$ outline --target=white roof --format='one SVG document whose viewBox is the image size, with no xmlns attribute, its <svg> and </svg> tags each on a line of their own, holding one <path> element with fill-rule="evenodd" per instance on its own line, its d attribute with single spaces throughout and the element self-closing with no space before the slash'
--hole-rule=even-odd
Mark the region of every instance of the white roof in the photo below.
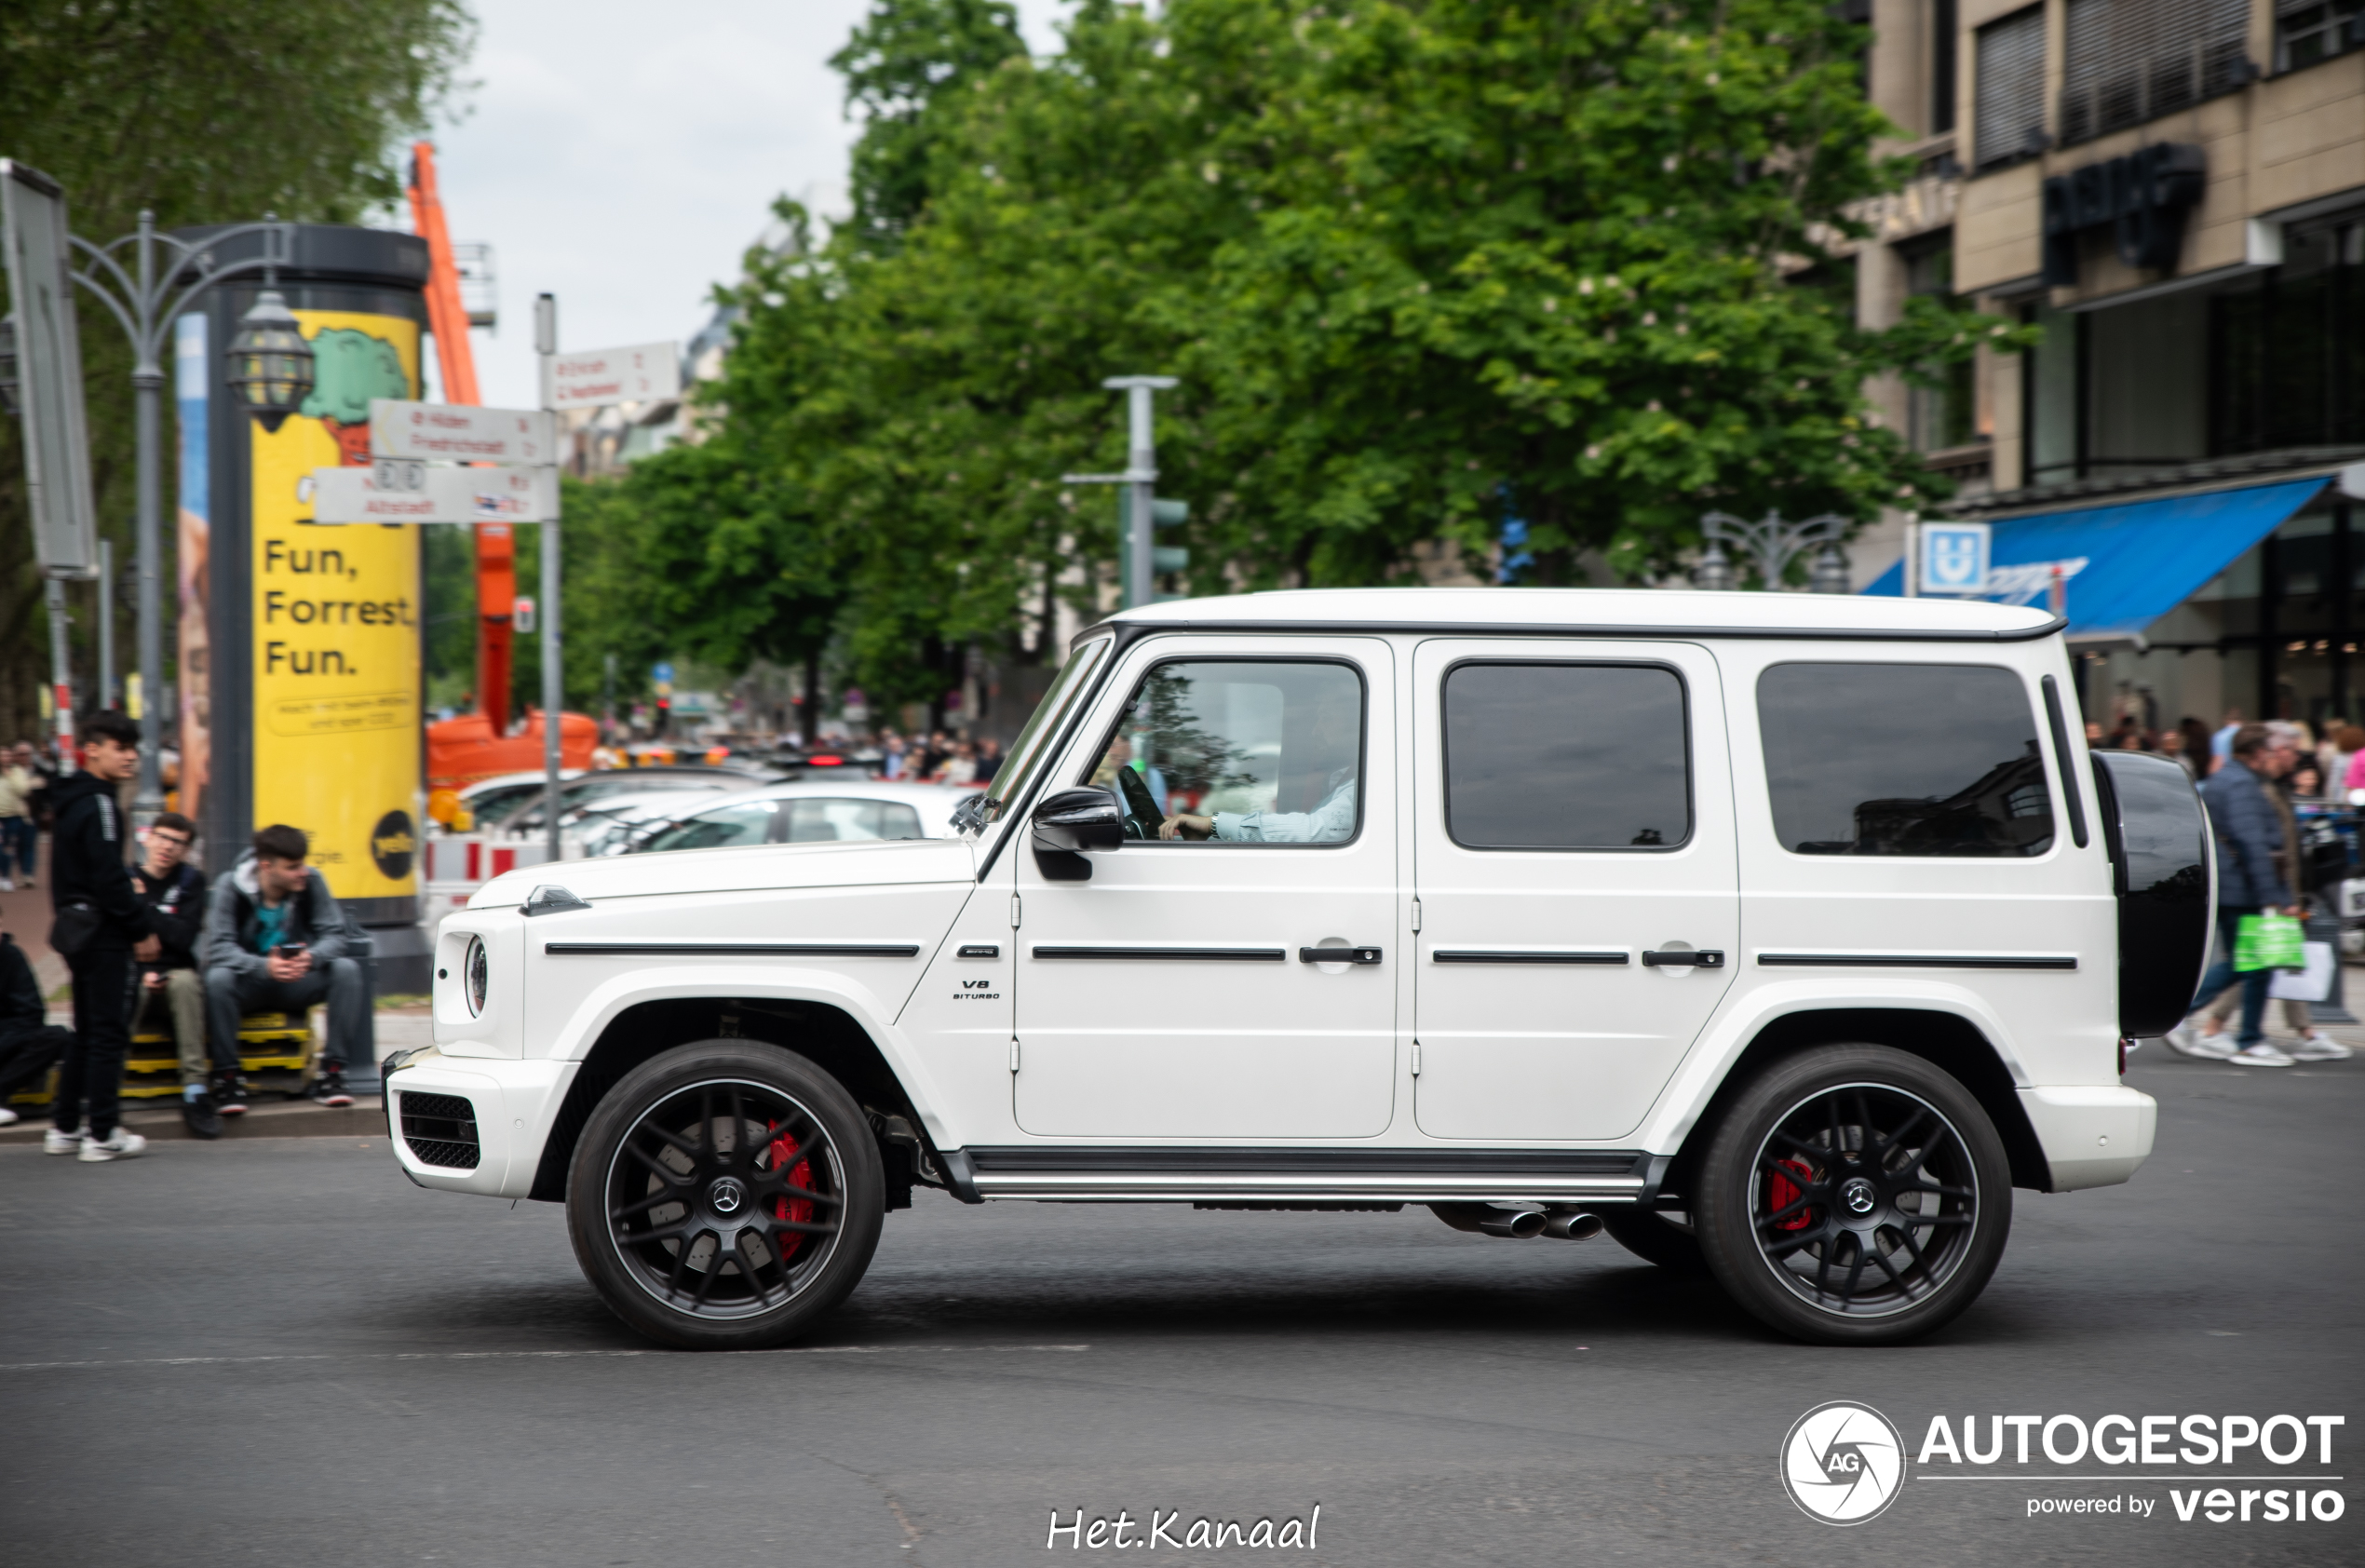
<svg viewBox="0 0 2365 1568">
<path fill-rule="evenodd" d="M 1128 625 L 1216 629 L 1232 623 L 1297 623 L 1368 627 L 1565 629 L 1573 632 L 1734 632 L 1868 635 L 2024 635 L 2053 621 L 2045 609 L 1940 599 L 1776 592 L 1584 588 L 1401 588 L 1287 590 L 1159 602 L 1109 617 Z"/>
</svg>

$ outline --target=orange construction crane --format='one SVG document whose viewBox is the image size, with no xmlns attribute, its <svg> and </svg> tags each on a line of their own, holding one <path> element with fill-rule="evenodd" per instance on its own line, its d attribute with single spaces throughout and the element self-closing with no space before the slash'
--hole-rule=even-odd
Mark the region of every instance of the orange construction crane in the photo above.
<svg viewBox="0 0 2365 1568">
<path fill-rule="evenodd" d="M 480 401 L 472 353 L 467 315 L 463 304 L 451 240 L 437 185 L 432 142 L 414 142 L 409 194 L 416 232 L 428 245 L 430 267 L 426 294 L 430 329 L 436 343 L 446 402 L 477 406 Z M 475 526 L 478 602 L 476 698 L 492 737 L 502 737 L 507 731 L 516 582 L 514 543 L 508 523 L 480 523 Z"/>
</svg>

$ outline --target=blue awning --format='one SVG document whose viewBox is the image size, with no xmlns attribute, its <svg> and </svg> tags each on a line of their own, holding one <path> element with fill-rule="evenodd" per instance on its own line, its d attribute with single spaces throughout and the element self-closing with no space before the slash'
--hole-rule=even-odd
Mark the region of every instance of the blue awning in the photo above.
<svg viewBox="0 0 2365 1568">
<path fill-rule="evenodd" d="M 2128 504 L 2016 517 L 1993 523 L 1990 593 L 1980 597 L 2000 604 L 2045 604 L 2055 564 L 2065 578 L 2067 635 L 2073 638 L 2134 637 L 2182 602 L 2311 500 L 2329 481 L 2317 478 Z M 1899 596 L 1902 590 L 1902 561 L 1861 591 L 1869 595 Z"/>
</svg>

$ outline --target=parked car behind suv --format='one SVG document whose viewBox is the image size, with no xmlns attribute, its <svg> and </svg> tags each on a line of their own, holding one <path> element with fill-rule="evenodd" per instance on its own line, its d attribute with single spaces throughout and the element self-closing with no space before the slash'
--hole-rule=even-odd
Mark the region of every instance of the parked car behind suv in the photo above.
<svg viewBox="0 0 2365 1568">
<path fill-rule="evenodd" d="M 1760 1318 L 1808 1341 L 1878 1345 L 1930 1331 L 1971 1304 L 2006 1246 L 2015 1187 L 2054 1193 L 2128 1181 L 2152 1148 L 2155 1102 L 2120 1083 L 2123 1038 L 2165 1033 L 2193 994 L 2210 927 L 2214 870 L 2196 797 L 2174 764 L 2126 754 L 2098 767 L 2074 736 L 2073 674 L 2054 616 L 1989 604 L 1735 593 L 1431 589 L 1276 593 L 1144 607 L 1086 630 L 959 837 L 736 846 L 538 868 L 493 881 L 439 932 L 435 1046 L 387 1063 L 398 1160 L 422 1186 L 565 1203 L 578 1260 L 607 1304 L 646 1335 L 687 1347 L 774 1345 L 807 1328 L 861 1277 L 887 1212 L 926 1184 L 963 1200 L 1119 1201 L 1344 1211 L 1426 1205 L 1450 1224 L 1511 1239 L 1610 1235 L 1654 1262 L 1709 1274 Z"/>
</svg>

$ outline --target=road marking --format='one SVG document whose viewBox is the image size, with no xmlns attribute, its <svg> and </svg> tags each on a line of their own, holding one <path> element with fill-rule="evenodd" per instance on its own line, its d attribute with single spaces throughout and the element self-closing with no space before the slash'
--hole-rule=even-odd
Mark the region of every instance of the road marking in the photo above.
<svg viewBox="0 0 2365 1568">
<path fill-rule="evenodd" d="M 629 1358 L 673 1355 L 679 1352 L 635 1349 L 457 1352 L 429 1352 L 154 1358 L 118 1360 L 77 1360 L 0 1364 L 0 1372 L 102 1368 L 112 1367 L 237 1364 L 332 1360 L 346 1362 L 374 1360 L 414 1361 L 523 1358 Z M 1041 1345 L 899 1345 L 781 1347 L 768 1350 L 719 1353 L 724 1355 L 763 1356 L 865 1355 L 927 1353 L 997 1352 L 1079 1353 L 1090 1349 L 1087 1344 L 1045 1344 Z"/>
</svg>

